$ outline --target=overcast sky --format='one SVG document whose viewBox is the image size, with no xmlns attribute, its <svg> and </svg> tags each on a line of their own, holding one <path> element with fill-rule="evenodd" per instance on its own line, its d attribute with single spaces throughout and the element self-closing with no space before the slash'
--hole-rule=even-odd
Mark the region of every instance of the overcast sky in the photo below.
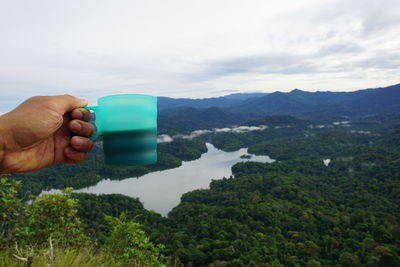
<svg viewBox="0 0 400 267">
<path fill-rule="evenodd" d="M 10 108 L 29 96 L 67 93 L 88 98 L 92 104 L 100 96 L 123 93 L 142 93 L 174 97 L 189 97 L 193 98 L 216 96 L 239 92 L 261 92 L 288 91 L 297 88 L 309 91 L 326 90 L 343 91 L 391 85 L 400 82 L 400 8 L 399 0 L 273 0 L 125 0 L 92 0 L 44 1 L 0 0 L 0 113 Z"/>
</svg>

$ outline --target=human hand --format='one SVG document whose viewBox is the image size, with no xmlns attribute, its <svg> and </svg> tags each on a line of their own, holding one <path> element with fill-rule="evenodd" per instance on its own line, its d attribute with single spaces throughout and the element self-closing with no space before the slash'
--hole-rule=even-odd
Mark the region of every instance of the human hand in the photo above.
<svg viewBox="0 0 400 267">
<path fill-rule="evenodd" d="M 88 137 L 92 136 L 93 126 L 87 121 L 91 120 L 89 111 L 82 108 L 87 105 L 87 101 L 83 99 L 79 99 L 69 95 L 60 95 L 58 96 L 38 96 L 30 98 L 13 110 L 1 116 L 0 117 L 0 173 L 9 173 L 25 172 L 37 170 L 59 163 L 68 163 L 73 164 L 82 162 L 84 160 L 86 153 L 92 149 L 93 143 Z"/>
</svg>

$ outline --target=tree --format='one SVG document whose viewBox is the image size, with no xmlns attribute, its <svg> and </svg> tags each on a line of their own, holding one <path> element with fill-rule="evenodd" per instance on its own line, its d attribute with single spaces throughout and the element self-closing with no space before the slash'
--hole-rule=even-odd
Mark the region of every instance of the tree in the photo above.
<svg viewBox="0 0 400 267">
<path fill-rule="evenodd" d="M 26 209 L 27 222 L 25 227 L 21 227 L 21 236 L 26 236 L 30 244 L 38 246 L 47 245 L 50 237 L 54 240 L 56 244 L 63 247 L 78 246 L 85 242 L 85 237 L 81 229 L 81 221 L 76 217 L 77 209 L 76 210 L 77 203 L 76 199 L 71 198 L 73 188 L 67 188 L 62 191 L 62 194 L 43 194 L 35 199 L 32 204 L 27 206 Z"/>
<path fill-rule="evenodd" d="M 20 186 L 20 182 L 8 179 L 4 177 L 0 177 L 0 249 L 5 246 L 9 245 L 14 241 L 17 230 L 17 225 L 23 216 L 23 206 L 20 200 L 16 197 L 18 189 Z"/>
<path fill-rule="evenodd" d="M 107 240 L 107 250 L 119 260 L 125 261 L 129 263 L 139 263 L 152 266 L 154 265 L 159 266 L 164 266 L 160 260 L 162 256 L 161 252 L 164 247 L 162 244 L 155 245 L 151 242 L 142 229 L 142 225 L 132 220 L 128 221 L 126 213 L 122 213 L 119 218 L 108 216 L 106 216 L 106 219 L 112 228 L 111 232 Z"/>
</svg>

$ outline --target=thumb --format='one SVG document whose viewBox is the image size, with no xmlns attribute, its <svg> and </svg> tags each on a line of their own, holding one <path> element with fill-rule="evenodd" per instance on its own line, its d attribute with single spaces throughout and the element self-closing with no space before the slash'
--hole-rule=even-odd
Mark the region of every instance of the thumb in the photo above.
<svg viewBox="0 0 400 267">
<path fill-rule="evenodd" d="M 86 99 L 80 99 L 75 97 L 71 95 L 66 94 L 64 95 L 51 96 L 51 101 L 57 112 L 61 113 L 59 114 L 64 114 L 69 112 L 77 108 L 81 108 L 85 106 L 87 106 L 88 102 Z"/>
</svg>

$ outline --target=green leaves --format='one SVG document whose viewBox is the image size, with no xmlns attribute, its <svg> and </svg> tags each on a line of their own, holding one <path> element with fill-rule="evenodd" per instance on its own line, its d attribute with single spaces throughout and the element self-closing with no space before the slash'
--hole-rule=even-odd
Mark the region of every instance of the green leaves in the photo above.
<svg viewBox="0 0 400 267">
<path fill-rule="evenodd" d="M 118 218 L 107 216 L 106 217 L 107 222 L 111 225 L 112 229 L 107 241 L 106 249 L 119 260 L 136 264 L 139 263 L 146 265 L 150 265 L 163 266 L 160 260 L 161 258 L 161 252 L 164 247 L 162 244 L 154 245 L 145 234 L 145 233 L 142 229 L 142 225 L 132 220 L 128 220 L 126 214 L 124 213 Z"/>
<path fill-rule="evenodd" d="M 20 186 L 20 182 L 8 179 L 4 177 L 0 177 L 0 249 L 5 246 L 9 245 L 13 243 L 18 230 L 17 224 L 23 217 L 23 205 L 20 200 L 16 197 L 17 191 Z"/>
<path fill-rule="evenodd" d="M 77 209 L 76 210 L 77 203 L 76 199 L 71 198 L 73 188 L 67 188 L 60 194 L 43 194 L 36 198 L 31 205 L 25 206 L 26 221 L 21 225 L 25 225 L 25 230 L 20 232 L 19 235 L 24 242 L 30 245 L 34 245 L 40 247 L 47 246 L 49 236 L 53 239 L 58 246 L 65 247 L 75 247 L 83 244 L 86 239 L 81 229 L 81 223 L 78 217 L 76 217 Z"/>
</svg>

